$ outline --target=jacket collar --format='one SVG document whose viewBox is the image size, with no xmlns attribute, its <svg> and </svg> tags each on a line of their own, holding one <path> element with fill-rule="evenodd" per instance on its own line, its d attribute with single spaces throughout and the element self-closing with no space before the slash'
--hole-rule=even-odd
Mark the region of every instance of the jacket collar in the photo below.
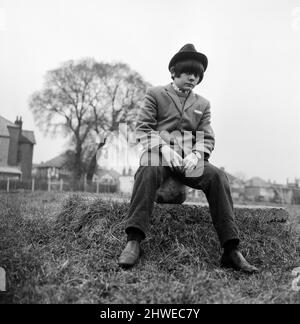
<svg viewBox="0 0 300 324">
<path fill-rule="evenodd" d="M 170 96 L 179 112 L 181 113 L 181 103 L 179 98 L 171 83 L 170 83 L 164 87 L 168 95 Z M 184 111 L 192 106 L 196 101 L 197 100 L 195 95 L 193 91 L 191 91 L 188 96 L 184 106 Z"/>
</svg>

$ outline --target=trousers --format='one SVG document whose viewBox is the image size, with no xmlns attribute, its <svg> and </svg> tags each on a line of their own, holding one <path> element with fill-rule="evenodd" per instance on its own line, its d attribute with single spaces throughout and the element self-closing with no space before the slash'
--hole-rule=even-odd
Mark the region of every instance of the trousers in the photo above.
<svg viewBox="0 0 300 324">
<path fill-rule="evenodd" d="M 211 164 L 208 160 L 204 160 L 204 166 L 202 175 L 197 177 L 187 177 L 183 174 L 175 171 L 167 166 L 140 166 L 136 172 L 134 178 L 134 185 L 125 227 L 125 232 L 128 234 L 132 228 L 137 228 L 143 233 L 145 238 L 149 229 L 150 221 L 154 206 L 154 202 L 157 190 L 166 177 L 172 176 L 176 178 L 185 185 L 195 189 L 202 190 L 207 198 L 212 222 L 218 236 L 222 248 L 225 243 L 231 240 L 239 241 L 239 233 L 236 225 L 230 187 L 228 178 L 225 172 Z"/>
</svg>

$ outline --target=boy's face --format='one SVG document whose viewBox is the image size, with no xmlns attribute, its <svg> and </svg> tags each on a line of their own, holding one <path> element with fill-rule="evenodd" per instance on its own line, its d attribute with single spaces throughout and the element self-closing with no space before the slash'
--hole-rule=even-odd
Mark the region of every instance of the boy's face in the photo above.
<svg viewBox="0 0 300 324">
<path fill-rule="evenodd" d="M 181 74 L 179 77 L 174 77 L 174 82 L 178 88 L 184 90 L 184 91 L 191 90 L 198 84 L 199 80 L 199 76 L 195 76 L 194 74 L 182 73 Z"/>
</svg>

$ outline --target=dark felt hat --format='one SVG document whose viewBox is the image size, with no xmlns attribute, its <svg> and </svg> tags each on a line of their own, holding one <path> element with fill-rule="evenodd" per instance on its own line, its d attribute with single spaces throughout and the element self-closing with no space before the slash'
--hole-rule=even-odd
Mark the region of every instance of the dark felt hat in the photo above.
<svg viewBox="0 0 300 324">
<path fill-rule="evenodd" d="M 182 61 L 188 59 L 193 59 L 200 62 L 203 66 L 205 71 L 207 67 L 208 63 L 208 61 L 207 57 L 203 54 L 199 52 L 197 52 L 193 44 L 185 44 L 179 51 L 179 52 L 174 55 L 171 60 L 169 64 L 169 71 L 170 71 L 172 66 L 174 66 L 177 62 Z"/>
</svg>

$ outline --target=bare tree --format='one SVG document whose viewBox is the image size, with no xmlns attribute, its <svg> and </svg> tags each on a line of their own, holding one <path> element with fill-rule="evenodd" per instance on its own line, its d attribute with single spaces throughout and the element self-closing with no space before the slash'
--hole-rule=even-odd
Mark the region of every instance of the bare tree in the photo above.
<svg viewBox="0 0 300 324">
<path fill-rule="evenodd" d="M 90 180 L 94 173 L 97 162 L 97 151 L 99 157 L 99 151 L 106 141 L 107 136 L 111 134 L 117 134 L 119 125 L 121 123 L 126 123 L 129 129 L 132 129 L 134 124 L 135 116 L 142 102 L 147 86 L 149 86 L 138 73 L 130 69 L 129 65 L 122 63 L 117 63 L 113 64 L 97 65 L 96 70 L 101 81 L 102 94 L 101 99 L 92 104 L 92 117 L 95 121 L 92 134 L 90 135 L 103 139 L 98 141 L 98 145 L 93 150 L 87 170 L 87 179 Z"/>
<path fill-rule="evenodd" d="M 104 145 L 107 135 L 116 130 L 120 122 L 127 122 L 131 126 L 147 85 L 139 74 L 131 70 L 129 66 L 123 63 L 110 64 L 106 63 L 99 63 L 92 59 L 85 59 L 77 62 L 71 60 L 63 64 L 58 68 L 47 72 L 44 86 L 42 90 L 36 92 L 31 96 L 29 104 L 38 125 L 46 134 L 56 135 L 60 132 L 70 138 L 74 151 L 74 175 L 79 179 L 86 170 L 90 180 L 96 168 L 96 159 L 97 151 Z M 94 138 L 101 136 L 104 140 L 95 145 Z"/>
</svg>

